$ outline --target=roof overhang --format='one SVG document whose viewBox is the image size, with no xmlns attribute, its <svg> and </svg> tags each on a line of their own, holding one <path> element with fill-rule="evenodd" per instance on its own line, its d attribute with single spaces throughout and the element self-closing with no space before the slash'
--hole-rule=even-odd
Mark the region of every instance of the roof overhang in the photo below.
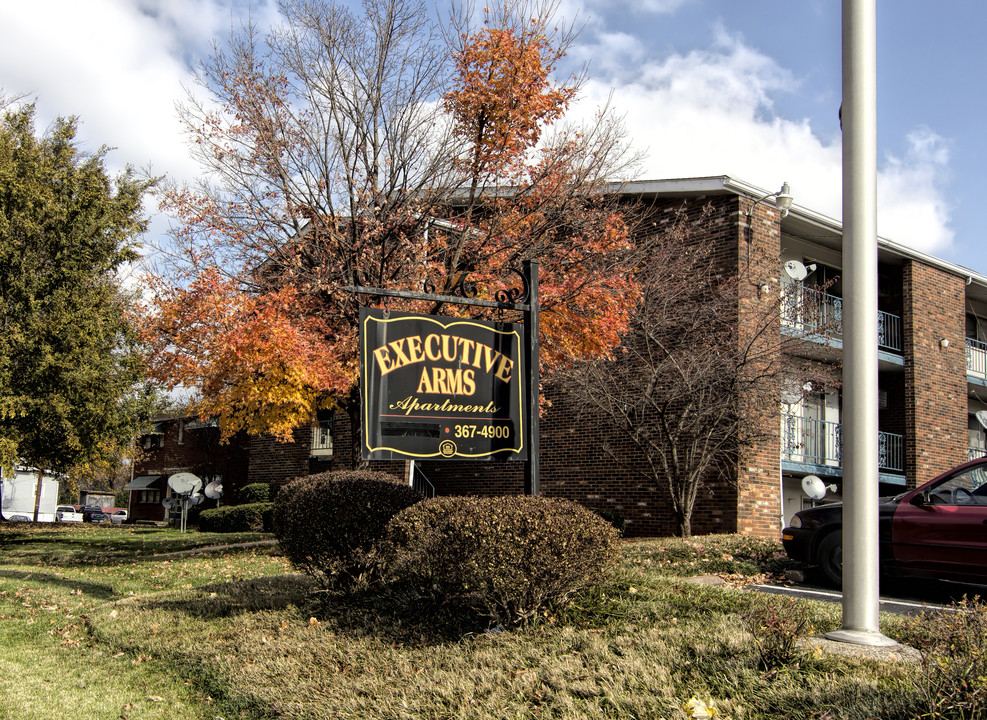
<svg viewBox="0 0 987 720">
<path fill-rule="evenodd" d="M 759 199 L 772 194 L 769 190 L 724 175 L 716 176 L 609 183 L 605 192 L 623 195 L 674 197 L 694 197 L 708 195 L 736 195 Z M 966 294 L 968 298 L 987 303 L 987 276 L 957 264 L 879 236 L 878 247 L 881 260 L 894 263 L 907 259 L 918 261 L 965 279 L 967 285 Z M 782 234 L 816 243 L 840 252 L 842 251 L 842 223 L 838 220 L 800 205 L 793 204 L 788 214 L 781 222 Z"/>
<path fill-rule="evenodd" d="M 159 474 L 157 475 L 145 475 L 136 477 L 127 485 L 122 489 L 127 490 L 136 490 L 145 489 L 151 486 L 166 476 Z"/>
</svg>

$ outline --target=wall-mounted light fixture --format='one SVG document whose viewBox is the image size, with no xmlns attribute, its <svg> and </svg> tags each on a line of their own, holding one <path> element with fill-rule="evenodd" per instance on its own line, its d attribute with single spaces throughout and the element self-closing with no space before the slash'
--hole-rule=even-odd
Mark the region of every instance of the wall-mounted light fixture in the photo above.
<svg viewBox="0 0 987 720">
<path fill-rule="evenodd" d="M 948 338 L 941 338 L 939 342 L 939 344 L 940 348 L 944 350 L 948 348 L 950 344 L 950 342 Z"/>
<path fill-rule="evenodd" d="M 788 182 L 784 182 L 780 190 L 775 192 L 769 193 L 755 201 L 746 212 L 749 224 L 751 218 L 755 207 L 769 198 L 774 197 L 776 208 L 780 210 L 782 218 L 786 217 L 793 203 L 793 197 L 790 192 L 790 187 Z"/>
<path fill-rule="evenodd" d="M 786 217 L 793 202 L 793 197 L 790 192 L 789 182 L 785 181 L 779 191 L 766 194 L 755 201 L 748 209 L 745 214 L 746 218 L 745 236 L 747 247 L 747 270 L 749 274 L 750 268 L 752 237 L 753 233 L 752 220 L 752 216 L 755 208 L 760 204 L 769 198 L 775 197 L 775 206 L 780 210 L 782 218 Z M 764 294 L 763 288 L 758 289 Z"/>
</svg>

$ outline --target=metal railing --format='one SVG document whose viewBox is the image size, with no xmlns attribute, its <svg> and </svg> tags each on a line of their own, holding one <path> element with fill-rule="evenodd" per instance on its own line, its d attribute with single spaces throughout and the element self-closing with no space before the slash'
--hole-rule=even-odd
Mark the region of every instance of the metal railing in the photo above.
<svg viewBox="0 0 987 720">
<path fill-rule="evenodd" d="M 311 457 L 331 457 L 333 454 L 333 445 L 332 428 L 327 424 L 321 424 L 312 428 Z"/>
<path fill-rule="evenodd" d="M 823 466 L 842 467 L 842 427 L 841 423 L 813 419 L 789 413 L 782 413 L 782 427 L 781 448 L 783 459 L 793 462 Z M 904 472 L 904 439 L 902 435 L 879 431 L 878 444 L 879 469 L 892 472 Z"/>
<path fill-rule="evenodd" d="M 811 335 L 820 334 L 842 335 L 842 298 L 813 288 L 791 283 L 782 283 L 781 298 L 781 318 L 783 324 Z M 878 321 L 878 348 L 898 353 L 903 351 L 901 317 L 879 310 Z"/>
<path fill-rule="evenodd" d="M 987 448 L 979 447 L 969 447 L 968 452 L 968 459 L 972 460 L 987 456 Z"/>
<path fill-rule="evenodd" d="M 434 486 L 421 469 L 417 462 L 412 462 L 411 472 L 412 476 L 411 486 L 427 498 L 434 498 L 437 494 Z"/>
<path fill-rule="evenodd" d="M 976 377 L 987 380 L 987 343 L 971 338 L 966 338 L 966 359 L 967 373 Z"/>
</svg>

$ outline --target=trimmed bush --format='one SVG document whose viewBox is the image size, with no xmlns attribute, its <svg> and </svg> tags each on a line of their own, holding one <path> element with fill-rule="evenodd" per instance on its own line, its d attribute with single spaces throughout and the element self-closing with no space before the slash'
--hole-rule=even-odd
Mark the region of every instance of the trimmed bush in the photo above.
<svg viewBox="0 0 987 720">
<path fill-rule="evenodd" d="M 300 478 L 281 488 L 274 503 L 273 530 L 285 555 L 295 567 L 317 579 L 328 587 L 344 587 L 372 582 L 380 578 L 382 557 L 378 546 L 389 520 L 400 511 L 421 500 L 423 495 L 391 475 L 367 471 L 335 471 Z"/>
<path fill-rule="evenodd" d="M 198 517 L 198 527 L 201 532 L 243 532 L 270 531 L 270 521 L 271 503 L 259 502 L 202 510 Z"/>
<path fill-rule="evenodd" d="M 504 497 L 442 497 L 428 500 L 399 513 L 388 526 L 388 537 L 391 544 L 393 576 L 409 582 L 438 601 L 468 607 L 494 622 L 507 626 L 522 624 L 543 611 L 560 607 L 577 591 L 600 583 L 619 557 L 620 545 L 617 529 L 593 512 L 569 500 L 526 496 Z"/>
<path fill-rule="evenodd" d="M 271 486 L 266 483 L 252 483 L 244 486 L 240 489 L 237 496 L 240 504 L 262 503 L 271 502 L 272 498 Z"/>
<path fill-rule="evenodd" d="M 591 508 L 592 511 L 611 524 L 618 532 L 621 537 L 625 534 L 626 528 L 626 519 L 618 510 L 606 508 Z"/>
</svg>

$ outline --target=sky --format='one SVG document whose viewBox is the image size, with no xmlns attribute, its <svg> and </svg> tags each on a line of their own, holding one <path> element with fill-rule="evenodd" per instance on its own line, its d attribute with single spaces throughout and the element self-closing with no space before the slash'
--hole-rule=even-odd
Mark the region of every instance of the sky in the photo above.
<svg viewBox="0 0 987 720">
<path fill-rule="evenodd" d="M 633 147 L 645 154 L 636 180 L 726 175 L 773 192 L 789 181 L 797 205 L 839 219 L 841 215 L 841 156 L 838 114 L 841 92 L 841 3 L 836 0 L 800 0 L 790 3 L 749 0 L 560 0 L 562 15 L 585 25 L 568 59 L 588 65 L 589 79 L 571 115 L 589 118 L 606 99 L 623 118 Z M 197 62 L 208 55 L 213 38 L 222 38 L 249 16 L 262 27 L 278 18 L 274 0 L 0 0 L 0 93 L 35 98 L 41 128 L 57 116 L 79 116 L 82 141 L 91 149 L 110 145 L 110 167 L 130 165 L 181 180 L 197 174 L 176 116 L 174 104 L 184 98 Z M 987 199 L 987 137 L 981 128 L 987 109 L 983 72 L 987 69 L 987 47 L 980 38 L 987 23 L 987 4 L 980 0 L 877 0 L 878 98 L 878 232 L 882 236 L 987 275 L 987 243 L 982 243 L 982 205 Z M 162 232 L 168 219 L 157 217 L 151 232 Z"/>
</svg>

